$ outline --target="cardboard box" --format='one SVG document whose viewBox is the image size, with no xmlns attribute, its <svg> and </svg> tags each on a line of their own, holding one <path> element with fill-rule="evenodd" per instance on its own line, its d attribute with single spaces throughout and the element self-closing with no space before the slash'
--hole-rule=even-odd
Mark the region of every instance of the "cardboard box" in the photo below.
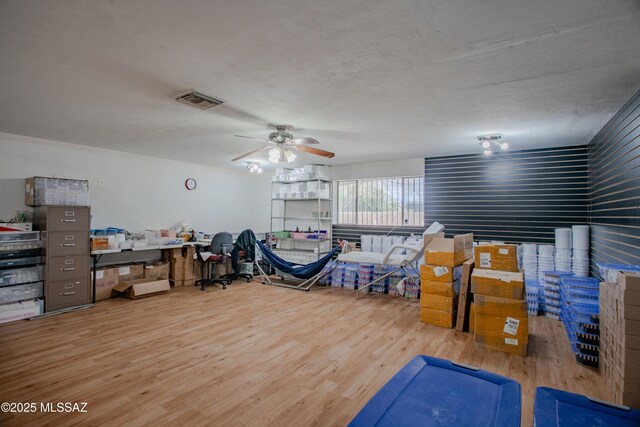
<svg viewBox="0 0 640 427">
<path fill-rule="evenodd" d="M 95 282 L 96 290 L 95 300 L 98 301 L 110 298 L 111 297 L 113 288 L 119 283 L 119 268 L 103 268 L 99 269 L 95 272 L 96 278 Z"/>
<path fill-rule="evenodd" d="M 118 266 L 119 276 L 119 284 L 137 280 L 143 279 L 144 275 L 144 264 L 131 264 L 119 267 Z"/>
<path fill-rule="evenodd" d="M 120 283 L 114 288 L 115 291 L 120 292 L 121 295 L 129 298 L 134 299 L 156 295 L 168 292 L 170 289 L 170 285 L 169 280 L 165 279 L 158 280 L 140 279 L 141 280 L 136 280 Z"/>
<path fill-rule="evenodd" d="M 490 245 L 479 245 L 474 248 L 475 258 L 475 264 L 477 268 L 503 271 L 518 272 L 517 249 L 518 245 L 504 244 L 492 244 Z"/>
<path fill-rule="evenodd" d="M 92 251 L 101 250 L 106 250 L 110 248 L 109 240 L 109 236 L 92 236 L 91 239 L 91 249 Z"/>
<path fill-rule="evenodd" d="M 447 328 L 453 328 L 454 323 L 456 315 L 456 313 L 447 312 L 443 311 L 435 310 L 422 307 L 420 308 L 421 322 Z"/>
<path fill-rule="evenodd" d="M 163 252 L 163 259 L 175 262 L 180 261 L 178 262 L 183 262 L 184 257 L 183 256 L 182 248 L 174 248 L 170 249 L 165 249 L 161 252 Z"/>
<path fill-rule="evenodd" d="M 475 330 L 475 314 L 476 316 L 475 309 L 475 305 L 473 302 L 470 304 L 469 315 L 469 332 L 474 334 Z"/>
<path fill-rule="evenodd" d="M 527 300 L 521 300 L 511 299 L 475 294 L 474 297 L 476 318 L 480 314 L 502 317 L 525 318 L 528 318 L 527 304 Z"/>
<path fill-rule="evenodd" d="M 163 279 L 169 279 L 169 262 L 163 261 L 165 262 L 159 262 L 151 264 L 144 264 L 144 279 L 152 279 L 156 280 Z"/>
<path fill-rule="evenodd" d="M 185 280 L 183 279 L 169 279 L 170 286 L 177 287 L 185 286 Z"/>
<path fill-rule="evenodd" d="M 421 295 L 429 294 L 432 295 L 438 295 L 446 297 L 453 297 L 459 294 L 460 288 L 460 282 L 450 283 L 434 281 L 426 280 L 421 280 Z"/>
<path fill-rule="evenodd" d="M 429 265 L 442 266 L 453 268 L 462 264 L 466 261 L 472 258 L 473 250 L 473 233 L 457 235 L 452 238 L 436 237 L 432 238 L 425 246 L 425 263 Z"/>
<path fill-rule="evenodd" d="M 478 313 L 476 310 L 475 319 L 475 323 L 474 327 L 475 333 L 490 332 L 498 334 L 502 334 L 506 337 L 513 337 L 525 343 L 528 343 L 528 317 L 521 318 L 506 316 L 496 316 Z"/>
<path fill-rule="evenodd" d="M 462 274 L 462 266 L 454 267 L 454 268 L 443 266 L 426 265 L 424 264 L 420 266 L 420 274 L 422 282 L 427 281 L 439 282 L 444 283 L 453 283 L 459 280 Z"/>
<path fill-rule="evenodd" d="M 421 294 L 420 299 L 420 303 L 421 307 L 451 313 L 456 311 L 457 307 L 458 300 L 457 296 L 453 297 L 449 297 L 437 295 L 427 294 Z"/>
<path fill-rule="evenodd" d="M 515 299 L 523 299 L 525 294 L 524 281 L 524 277 L 523 273 L 515 272 L 508 272 L 474 268 L 471 278 L 471 289 L 472 293 L 486 295 Z"/>
<path fill-rule="evenodd" d="M 528 344 L 516 338 L 503 334 L 484 331 L 480 332 L 476 330 L 474 334 L 474 341 L 477 347 L 488 348 L 521 355 L 526 356 L 528 351 Z"/>
<path fill-rule="evenodd" d="M 456 324 L 456 330 L 461 331 L 466 331 L 469 327 L 469 309 L 471 301 L 471 286 L 470 284 L 471 276 L 474 266 L 474 260 L 472 259 L 465 262 L 462 267 L 461 283 L 458 306 Z"/>
</svg>

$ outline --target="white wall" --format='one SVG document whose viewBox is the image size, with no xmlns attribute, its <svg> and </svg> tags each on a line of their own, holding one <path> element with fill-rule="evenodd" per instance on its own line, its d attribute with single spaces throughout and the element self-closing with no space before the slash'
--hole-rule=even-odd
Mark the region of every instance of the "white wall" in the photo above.
<svg viewBox="0 0 640 427">
<path fill-rule="evenodd" d="M 270 174 L 254 175 L 244 171 L 236 171 L 64 143 L 0 133 L 0 219 L 11 219 L 18 210 L 30 209 L 24 205 L 25 178 L 32 176 L 45 176 L 89 180 L 92 215 L 92 229 L 113 226 L 125 228 L 131 231 L 139 231 L 148 228 L 166 228 L 178 222 L 186 222 L 197 230 L 206 232 L 229 231 L 234 232 L 249 228 L 257 232 L 269 231 Z M 189 176 L 195 178 L 199 184 L 194 191 L 187 191 L 183 183 Z M 104 187 L 97 187 L 98 179 L 104 179 Z"/>
<path fill-rule="evenodd" d="M 424 173 L 424 157 L 414 159 L 353 164 L 349 165 L 338 165 L 332 167 L 332 180 L 351 179 L 378 178 L 404 176 L 422 176 Z"/>
</svg>

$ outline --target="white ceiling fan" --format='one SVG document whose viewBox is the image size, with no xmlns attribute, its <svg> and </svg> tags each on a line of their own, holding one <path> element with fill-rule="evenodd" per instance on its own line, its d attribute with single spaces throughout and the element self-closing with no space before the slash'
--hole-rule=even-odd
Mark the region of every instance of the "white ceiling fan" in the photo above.
<svg viewBox="0 0 640 427">
<path fill-rule="evenodd" d="M 308 137 L 296 138 L 291 132 L 294 128 L 290 125 L 281 125 L 269 124 L 275 131 L 269 134 L 268 139 L 263 139 L 240 135 L 233 135 L 237 137 L 257 140 L 268 143 L 268 145 L 249 152 L 231 160 L 236 161 L 253 155 L 264 150 L 269 150 L 269 161 L 274 163 L 293 162 L 297 156 L 294 151 L 300 151 L 329 158 L 333 158 L 336 154 L 309 146 L 320 143 L 313 138 Z"/>
</svg>

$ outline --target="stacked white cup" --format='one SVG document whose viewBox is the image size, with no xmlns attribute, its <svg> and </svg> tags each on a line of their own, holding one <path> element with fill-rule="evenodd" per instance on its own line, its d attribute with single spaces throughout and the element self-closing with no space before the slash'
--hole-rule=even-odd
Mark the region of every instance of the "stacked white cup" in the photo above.
<svg viewBox="0 0 640 427">
<path fill-rule="evenodd" d="M 554 262 L 554 249 L 555 249 L 553 245 L 538 245 L 538 279 L 542 281 L 544 278 L 544 272 L 551 271 L 555 271 Z"/>
<path fill-rule="evenodd" d="M 571 272 L 572 268 L 572 230 L 569 228 L 557 228 L 555 231 L 555 245 L 556 249 L 555 254 L 555 265 L 557 271 Z"/>
<path fill-rule="evenodd" d="M 536 244 L 527 243 L 520 246 L 520 250 L 522 254 L 522 268 L 524 271 L 524 275 L 525 279 L 537 279 L 538 275 L 538 267 L 537 248 Z"/>
<path fill-rule="evenodd" d="M 572 228 L 572 236 L 573 234 L 572 242 L 573 246 L 572 267 L 572 271 L 576 276 L 589 277 L 589 225 L 574 225 Z"/>
</svg>

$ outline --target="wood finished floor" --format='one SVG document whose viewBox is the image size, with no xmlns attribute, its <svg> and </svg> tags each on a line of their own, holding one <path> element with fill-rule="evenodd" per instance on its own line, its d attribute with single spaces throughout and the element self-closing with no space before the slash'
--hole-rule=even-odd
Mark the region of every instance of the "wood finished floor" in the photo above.
<svg viewBox="0 0 640 427">
<path fill-rule="evenodd" d="M 314 287 L 309 293 L 252 283 L 237 282 L 225 289 L 210 288 L 203 292 L 193 287 L 179 288 L 168 294 L 134 301 L 119 298 L 100 302 L 92 309 L 35 320 L 0 324 L 0 402 L 88 402 L 86 414 L 0 414 L 0 426 L 84 425 L 176 425 L 263 426 L 345 425 L 392 375 L 418 353 L 470 364 L 518 380 L 522 386 L 523 426 L 531 425 L 535 386 L 549 386 L 606 399 L 607 393 L 598 372 L 575 363 L 561 323 L 540 316 L 531 320 L 531 344 L 528 358 L 475 347 L 471 335 L 420 323 L 418 302 L 384 296 L 364 297 L 356 301 L 352 290 Z"/>
</svg>

